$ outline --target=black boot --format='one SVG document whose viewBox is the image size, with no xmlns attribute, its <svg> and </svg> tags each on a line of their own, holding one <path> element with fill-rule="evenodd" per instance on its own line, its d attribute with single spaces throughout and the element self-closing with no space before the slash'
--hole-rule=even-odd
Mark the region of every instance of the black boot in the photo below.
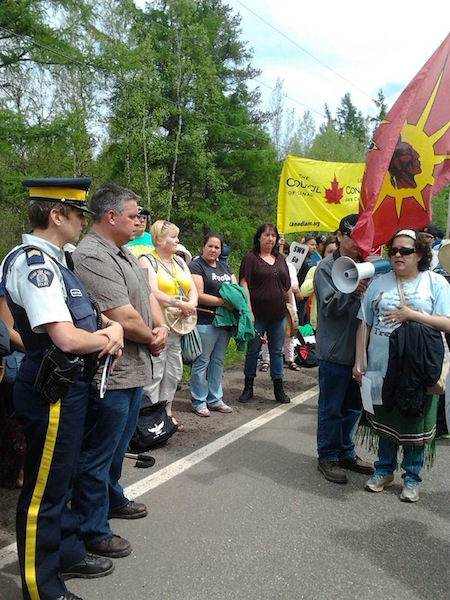
<svg viewBox="0 0 450 600">
<path fill-rule="evenodd" d="M 289 403 L 290 399 L 284 391 L 283 386 L 283 380 L 281 379 L 275 379 L 277 380 L 273 380 L 274 389 L 274 393 L 276 401 L 282 403 Z"/>
<path fill-rule="evenodd" d="M 250 377 L 245 377 L 245 381 L 243 393 L 241 395 L 238 399 L 239 402 L 244 403 L 249 402 L 253 397 L 253 383 L 254 379 Z"/>
</svg>

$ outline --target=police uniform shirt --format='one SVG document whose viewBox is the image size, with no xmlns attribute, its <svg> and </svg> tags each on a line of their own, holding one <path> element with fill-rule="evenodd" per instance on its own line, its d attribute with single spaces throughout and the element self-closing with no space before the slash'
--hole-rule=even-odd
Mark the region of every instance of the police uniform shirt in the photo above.
<svg viewBox="0 0 450 600">
<path fill-rule="evenodd" d="M 25 309 L 32 330 L 36 333 L 42 333 L 46 331 L 44 325 L 55 322 L 73 322 L 65 300 L 67 295 L 60 269 L 51 257 L 66 267 L 64 251 L 58 247 L 39 237 L 29 234 L 23 234 L 22 239 L 24 245 L 30 245 L 43 250 L 46 254 L 42 254 L 35 250 L 21 253 L 13 260 L 13 264 L 6 276 L 6 288 L 13 302 Z M 29 256 L 31 251 L 30 264 L 27 264 L 27 252 Z"/>
</svg>

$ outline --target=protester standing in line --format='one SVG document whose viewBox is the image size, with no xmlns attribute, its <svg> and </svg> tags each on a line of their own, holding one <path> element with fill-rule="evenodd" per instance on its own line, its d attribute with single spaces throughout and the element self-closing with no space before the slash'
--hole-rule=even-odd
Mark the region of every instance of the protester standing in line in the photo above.
<svg viewBox="0 0 450 600">
<path fill-rule="evenodd" d="M 279 251 L 279 234 L 275 225 L 271 223 L 265 223 L 258 228 L 254 237 L 252 250 L 244 256 L 240 267 L 239 280 L 240 284 L 247 292 L 249 296 L 249 304 L 253 319 L 256 333 L 255 337 L 248 343 L 244 367 L 245 383 L 243 392 L 238 400 L 243 403 L 250 401 L 253 397 L 253 386 L 256 375 L 258 357 L 261 347 L 263 338 L 266 333 L 271 361 L 270 366 L 271 377 L 273 381 L 275 398 L 278 403 L 289 403 L 290 399 L 284 391 L 283 384 L 284 369 L 283 364 L 283 349 L 286 326 L 286 302 L 292 302 L 292 291 L 289 273 L 285 258 Z"/>
<path fill-rule="evenodd" d="M 424 234 L 411 229 L 404 229 L 397 232 L 386 245 L 394 270 L 373 279 L 363 300 L 364 312 L 360 311 L 359 318 L 365 317 L 365 323 L 361 321 L 358 332 L 357 358 L 353 371 L 355 379 L 360 383 L 365 372 L 378 372 L 385 380 L 390 356 L 390 336 L 404 322 L 415 322 L 446 333 L 450 333 L 450 286 L 443 276 L 430 270 L 432 250 Z M 375 464 L 376 471 L 364 486 L 368 491 L 379 492 L 394 482 L 394 472 L 397 467 L 398 452 L 402 449 L 403 488 L 399 499 L 406 502 L 416 502 L 419 498 L 419 485 L 422 480 L 420 473 L 424 465 L 426 452 L 433 443 L 436 427 L 438 395 L 426 395 L 423 413 L 416 415 L 403 413 L 399 407 L 374 406 L 375 414 L 365 413 L 364 423 L 378 439 L 378 459 Z M 400 376 L 404 379 L 411 377 L 418 381 L 417 370 L 425 365 L 420 365 L 418 348 L 408 347 L 406 351 L 414 356 L 414 360 Z M 408 398 L 415 398 L 415 387 L 413 383 L 408 388 Z M 365 349 L 363 339 L 363 331 L 367 347 L 367 369 L 365 362 Z M 394 387 L 398 389 L 398 372 L 393 374 L 395 379 Z M 406 305 L 402 302 L 401 293 L 404 297 Z"/>
<path fill-rule="evenodd" d="M 95 214 L 93 227 L 80 243 L 73 254 L 75 268 L 90 294 L 97 302 L 107 317 L 122 324 L 124 330 L 125 344 L 122 359 L 110 379 L 104 398 L 99 395 L 99 371 L 96 378 L 97 389 L 92 390 L 78 470 L 73 491 L 72 508 L 79 520 L 84 541 L 92 553 L 110 557 L 128 556 L 132 549 L 129 541 L 113 533 L 107 518 L 137 519 L 147 515 L 146 505 L 128 500 L 120 483 L 123 459 L 130 440 L 136 428 L 143 387 L 151 378 L 151 365 L 150 354 L 158 355 L 164 347 L 167 337 L 167 328 L 157 302 L 150 292 L 146 276 L 137 259 L 124 245 L 135 235 L 139 221 L 138 197 L 134 192 L 113 184 L 107 184 L 97 189 L 92 198 L 91 207 Z"/>
<path fill-rule="evenodd" d="M 5 297 L 3 287 L 0 283 L 0 319 L 8 329 L 10 340 L 10 353 L 0 359 L 2 364 L 0 375 L 0 486 L 11 488 L 23 488 L 23 465 L 25 453 L 25 439 L 16 415 L 15 416 L 13 393 L 15 380 L 12 376 L 12 368 L 17 369 L 18 363 L 23 359 L 25 349 L 20 335 L 14 326 L 14 320 Z M 7 362 L 13 367 L 7 368 Z"/>
<path fill-rule="evenodd" d="M 314 330 L 317 328 L 317 304 L 314 292 L 314 277 L 317 265 L 310 268 L 302 285 L 301 286 L 301 293 L 308 298 L 306 309 L 306 314 Z M 334 234 L 327 237 L 321 244 L 322 248 L 321 253 L 321 257 L 324 258 L 334 253 L 337 248 L 336 237 Z"/>
<path fill-rule="evenodd" d="M 301 367 L 295 361 L 295 350 L 294 339 L 295 335 L 289 335 L 286 333 L 283 349 L 284 362 L 289 369 L 295 371 L 301 371 Z M 287 260 L 288 254 L 289 256 L 290 245 L 285 242 L 283 244 L 279 244 L 280 252 L 283 247 L 282 253 L 286 257 L 286 263 L 289 272 L 291 283 L 293 297 L 302 298 L 298 283 L 297 272 L 294 265 Z M 262 372 L 267 372 L 270 367 L 270 354 L 267 345 L 263 343 L 261 353 L 262 363 L 259 369 Z M 291 309 L 293 313 L 292 317 L 293 321 L 298 317 L 296 304 L 294 302 Z"/>
<path fill-rule="evenodd" d="M 18 502 L 16 523 L 18 552 L 24 599 L 82 600 L 68 591 L 63 580 L 72 577 L 93 577 L 107 575 L 115 568 L 111 560 L 89 555 L 79 536 L 78 523 L 68 506 L 71 478 L 76 466 L 83 433 L 84 418 L 88 406 L 90 381 L 87 369 L 95 371 L 98 358 L 107 354 L 120 354 L 123 344 L 123 331 L 120 325 L 97 314 L 80 280 L 68 267 L 63 249 L 65 243 L 76 243 L 87 222 L 84 213 L 89 212 L 86 201 L 90 178 L 74 179 L 35 179 L 22 182 L 30 189 L 29 216 L 34 233 L 23 236 L 23 243 L 11 252 L 3 261 L 2 276 L 7 301 L 25 348 L 26 357 L 22 362 L 15 384 L 14 395 L 15 409 L 26 440 L 26 450 L 23 488 Z M 45 356 L 50 350 L 62 363 L 83 355 L 84 371 L 75 363 L 72 376 L 74 383 L 64 389 L 55 369 L 49 367 L 55 386 L 52 391 L 46 383 L 36 390 L 41 365 L 47 364 Z M 56 388 L 59 395 L 47 397 Z M 99 324 L 105 328 L 98 330 Z"/>
<path fill-rule="evenodd" d="M 309 246 L 303 263 L 298 272 L 298 282 L 300 289 L 309 271 L 312 267 L 316 266 L 321 258 L 317 251 L 317 244 L 316 240 L 313 236 L 307 235 L 302 239 L 301 243 Z M 309 323 L 309 320 L 306 315 L 306 306 L 308 299 L 302 292 L 302 299 L 297 301 L 299 324 L 302 325 Z"/>
<path fill-rule="evenodd" d="M 344 293 L 338 290 L 332 279 L 331 273 L 334 262 L 342 256 L 350 257 L 356 262 L 362 262 L 358 247 L 351 236 L 358 219 L 358 214 L 352 214 L 343 218 L 336 233 L 338 248 L 332 255 L 321 260 L 316 269 L 314 280 L 314 291 L 317 302 L 316 352 L 319 365 L 319 390 L 317 435 L 318 453 L 318 469 L 326 479 L 334 483 L 347 483 L 346 469 L 371 475 L 374 470 L 370 464 L 361 460 L 356 454 L 354 445 L 353 436 L 362 409 L 359 385 L 351 376 L 355 358 L 355 345 L 358 323 L 357 316 L 360 305 L 361 297 L 368 285 L 368 280 L 361 281 L 353 293 Z"/>
<path fill-rule="evenodd" d="M 168 221 L 158 220 L 153 224 L 151 229 L 152 237 L 155 247 L 149 254 L 141 257 L 139 261 L 142 268 L 146 269 L 148 274 L 148 282 L 156 299 L 162 307 L 173 306 L 180 310 L 182 319 L 196 314 L 198 298 L 197 290 L 188 267 L 181 257 L 175 256 L 179 242 L 179 227 Z M 184 431 L 184 424 L 173 416 L 173 399 L 182 376 L 183 368 L 181 349 L 181 336 L 176 332 L 171 330 L 164 351 L 153 360 L 153 376 L 150 384 L 145 387 L 144 393 L 152 403 L 164 402 L 168 415 L 180 431 Z"/>
<path fill-rule="evenodd" d="M 219 293 L 220 288 L 225 284 L 238 283 L 227 261 L 219 261 L 222 250 L 223 239 L 219 234 L 211 232 L 206 235 L 203 241 L 202 255 L 188 265 L 198 292 L 199 306 L 198 317 L 197 326 L 202 342 L 202 353 L 192 364 L 190 380 L 190 389 L 192 406 L 196 415 L 202 417 L 210 417 L 210 410 L 225 413 L 231 413 L 233 409 L 224 403 L 222 383 L 223 371 L 223 361 L 231 336 L 231 329 L 224 327 L 216 327 L 213 323 L 215 307 L 227 305 Z"/>
<path fill-rule="evenodd" d="M 138 206 L 138 219 L 139 221 L 135 237 L 124 245 L 138 258 L 143 254 L 148 253 L 154 247 L 151 235 L 147 230 L 148 219 L 150 216 L 150 212 L 141 206 Z"/>
</svg>

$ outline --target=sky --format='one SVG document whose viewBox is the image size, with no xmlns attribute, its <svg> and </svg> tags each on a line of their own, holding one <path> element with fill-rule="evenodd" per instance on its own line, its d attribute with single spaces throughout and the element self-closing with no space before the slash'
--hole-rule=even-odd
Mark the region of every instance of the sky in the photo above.
<svg viewBox="0 0 450 600">
<path fill-rule="evenodd" d="M 327 104 L 334 116 L 343 96 L 349 92 L 353 103 L 364 115 L 376 116 L 377 110 L 372 100 L 377 98 L 379 90 L 383 90 L 389 109 L 404 89 L 447 36 L 450 28 L 450 5 L 439 0 L 401 2 L 394 0 L 379 0 L 369 3 L 364 0 L 238 0 L 222 0 L 241 16 L 241 38 L 253 51 L 252 66 L 261 70 L 261 75 L 248 87 L 259 86 L 262 98 L 262 108 L 267 109 L 278 77 L 282 80 L 286 109 L 295 108 L 296 116 L 301 117 L 308 108 L 318 124 L 324 121 L 324 105 Z M 146 0 L 136 0 L 136 4 L 142 7 Z"/>
</svg>

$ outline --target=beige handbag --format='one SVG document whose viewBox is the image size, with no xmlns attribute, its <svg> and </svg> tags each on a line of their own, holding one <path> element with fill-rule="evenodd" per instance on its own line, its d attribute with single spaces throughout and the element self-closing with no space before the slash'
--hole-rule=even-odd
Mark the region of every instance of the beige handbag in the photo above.
<svg viewBox="0 0 450 600">
<path fill-rule="evenodd" d="M 286 303 L 286 336 L 291 337 L 297 334 L 299 325 L 298 313 L 295 307 L 290 303 Z"/>
<path fill-rule="evenodd" d="M 164 317 L 171 330 L 181 335 L 185 335 L 191 332 L 195 327 L 197 323 L 197 313 L 192 314 L 194 315 L 184 316 L 180 308 L 173 306 L 168 306 L 163 309 Z M 187 297 L 177 296 L 174 298 L 183 302 L 188 302 Z"/>
</svg>

